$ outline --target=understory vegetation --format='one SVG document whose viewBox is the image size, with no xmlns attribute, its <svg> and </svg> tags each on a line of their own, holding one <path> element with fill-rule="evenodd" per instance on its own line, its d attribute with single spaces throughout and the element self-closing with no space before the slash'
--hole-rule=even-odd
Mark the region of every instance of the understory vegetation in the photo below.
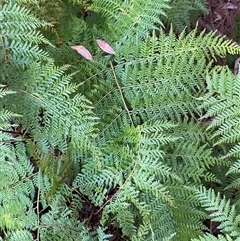
<svg viewBox="0 0 240 241">
<path fill-rule="evenodd" d="M 234 68 L 225 60 L 240 55 L 240 48 L 237 41 L 209 29 L 203 19 L 211 14 L 209 5 L 203 0 L 54 0 L 0 0 L 0 66 L 1 80 L 0 99 L 0 240 L 13 241 L 59 241 L 84 240 L 179 241 L 223 241 L 240 240 L 240 76 L 237 63 Z M 238 8 L 229 1 L 218 1 L 224 14 L 230 14 Z M 212 23 L 216 24 L 221 20 L 218 16 Z"/>
</svg>

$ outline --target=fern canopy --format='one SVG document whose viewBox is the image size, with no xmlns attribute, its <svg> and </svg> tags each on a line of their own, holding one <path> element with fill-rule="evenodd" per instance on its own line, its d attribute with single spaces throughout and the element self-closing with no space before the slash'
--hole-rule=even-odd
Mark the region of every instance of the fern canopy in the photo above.
<svg viewBox="0 0 240 241">
<path fill-rule="evenodd" d="M 219 223 L 218 228 L 221 232 L 218 236 L 219 240 L 236 240 L 239 236 L 239 130 L 239 73 L 236 77 L 228 67 L 218 66 L 216 60 L 230 54 L 239 54 L 240 49 L 238 45 L 211 32 L 199 32 L 197 26 L 190 31 L 192 11 L 207 13 L 205 1 L 183 1 L 151 0 L 115 1 L 97 0 L 88 1 L 68 0 L 51 2 L 30 0 L 0 2 L 0 48 L 1 64 L 0 107 L 0 240 L 111 240 L 116 234 L 123 239 L 136 241 L 155 240 L 217 240 L 203 222 L 207 220 Z M 73 49 L 72 45 L 90 52 L 94 59 L 88 61 Z M 114 49 L 108 55 L 103 46 Z M 100 40 L 103 45 L 101 50 L 95 40 Z M 170 21 L 172 26 L 166 30 Z"/>
</svg>

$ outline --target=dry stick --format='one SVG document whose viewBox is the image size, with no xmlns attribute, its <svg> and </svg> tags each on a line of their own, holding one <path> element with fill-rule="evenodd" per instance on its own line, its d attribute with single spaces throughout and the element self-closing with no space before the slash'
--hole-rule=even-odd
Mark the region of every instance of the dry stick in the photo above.
<svg viewBox="0 0 240 241">
<path fill-rule="evenodd" d="M 234 74 L 237 75 L 239 71 L 239 69 L 240 57 L 235 60 L 234 69 Z"/>
<path fill-rule="evenodd" d="M 132 125 L 133 127 L 134 125 L 134 124 L 131 116 L 125 101 L 121 88 L 118 82 L 117 77 L 115 72 L 114 67 L 111 61 L 110 60 L 110 64 L 113 72 L 114 78 L 120 93 L 124 106 L 124 107 L 128 114 L 130 121 Z"/>
<path fill-rule="evenodd" d="M 6 83 L 8 75 L 7 69 L 8 61 L 8 59 L 7 50 L 5 46 L 3 37 L 4 36 L 0 35 L 0 41 L 3 48 L 4 61 L 3 66 L 4 64 L 3 69 L 3 74 L 4 80 Z"/>
</svg>

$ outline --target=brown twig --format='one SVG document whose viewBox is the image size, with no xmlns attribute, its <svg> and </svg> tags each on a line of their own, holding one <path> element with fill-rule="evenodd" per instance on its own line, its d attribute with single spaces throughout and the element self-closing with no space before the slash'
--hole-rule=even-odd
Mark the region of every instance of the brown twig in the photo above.
<svg viewBox="0 0 240 241">
<path fill-rule="evenodd" d="M 235 60 L 234 69 L 234 74 L 237 75 L 239 70 L 240 57 Z"/>
</svg>

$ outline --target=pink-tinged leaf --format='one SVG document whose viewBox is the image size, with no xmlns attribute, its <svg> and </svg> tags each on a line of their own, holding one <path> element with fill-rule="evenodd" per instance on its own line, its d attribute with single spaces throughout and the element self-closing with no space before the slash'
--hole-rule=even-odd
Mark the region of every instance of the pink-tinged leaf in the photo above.
<svg viewBox="0 0 240 241">
<path fill-rule="evenodd" d="M 88 60 L 92 60 L 93 58 L 91 54 L 85 47 L 81 45 L 76 45 L 78 46 L 71 46 L 71 48 L 75 50 L 86 59 Z"/>
<path fill-rule="evenodd" d="M 235 5 L 231 3 L 228 3 L 224 5 L 223 8 L 224 9 L 237 9 L 237 5 L 236 7 Z"/>
<path fill-rule="evenodd" d="M 97 41 L 97 43 L 102 50 L 107 53 L 111 54 L 115 54 L 115 52 L 113 48 L 107 43 L 104 41 L 100 39 L 95 40 Z"/>
</svg>

